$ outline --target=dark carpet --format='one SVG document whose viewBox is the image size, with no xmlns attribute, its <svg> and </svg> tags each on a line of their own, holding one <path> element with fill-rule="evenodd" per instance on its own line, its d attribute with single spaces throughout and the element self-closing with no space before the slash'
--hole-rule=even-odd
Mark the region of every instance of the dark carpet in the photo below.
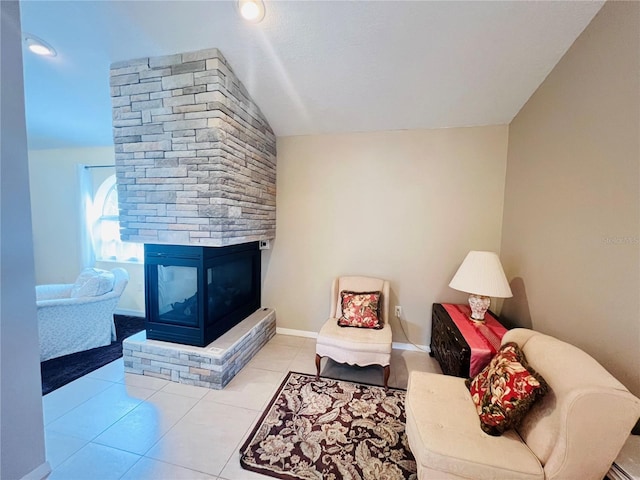
<svg viewBox="0 0 640 480">
<path fill-rule="evenodd" d="M 122 357 L 122 340 L 144 329 L 144 317 L 137 317 L 121 315 L 114 315 L 117 339 L 109 345 L 71 354 L 41 362 L 42 394 L 45 395 L 117 359 Z"/>
</svg>

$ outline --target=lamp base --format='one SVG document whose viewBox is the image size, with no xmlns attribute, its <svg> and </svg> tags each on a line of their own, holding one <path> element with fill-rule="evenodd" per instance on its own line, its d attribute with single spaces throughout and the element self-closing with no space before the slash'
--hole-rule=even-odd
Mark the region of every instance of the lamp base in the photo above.
<svg viewBox="0 0 640 480">
<path fill-rule="evenodd" d="M 471 294 L 468 301 L 471 309 L 470 319 L 475 322 L 484 323 L 485 312 L 489 309 L 491 300 L 490 301 L 490 297 L 472 294 Z"/>
</svg>

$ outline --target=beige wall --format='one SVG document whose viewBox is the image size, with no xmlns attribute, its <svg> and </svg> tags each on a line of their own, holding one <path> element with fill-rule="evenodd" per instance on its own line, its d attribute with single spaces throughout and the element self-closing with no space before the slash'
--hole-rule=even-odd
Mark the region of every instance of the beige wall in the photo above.
<svg viewBox="0 0 640 480">
<path fill-rule="evenodd" d="M 353 273 L 382 276 L 392 281 L 392 304 L 403 306 L 404 326 L 412 342 L 422 345 L 429 343 L 431 303 L 445 301 L 465 301 L 466 295 L 449 289 L 447 284 L 469 249 L 499 250 L 508 130 L 506 126 L 282 138 L 278 139 L 278 220 L 276 237 L 271 249 L 263 252 L 263 304 L 277 309 L 279 327 L 316 332 L 329 312 L 329 285 L 335 275 Z M 72 282 L 81 268 L 78 203 L 79 193 L 76 165 L 80 163 L 94 165 L 113 163 L 113 148 L 92 148 L 30 151 L 33 221 L 37 283 Z M 125 267 L 132 278 L 119 305 L 121 311 L 144 313 L 144 278 L 142 265 L 97 262 L 99 268 Z M 394 341 L 407 342 L 394 318 Z"/>
<path fill-rule="evenodd" d="M 640 157 L 640 82 L 640 2 L 608 2 L 570 49 L 510 125 L 508 162 L 503 227 L 502 257 L 507 276 L 518 284 L 516 297 L 505 302 L 503 312 L 517 323 L 554 335 L 578 346 L 590 353 L 636 394 L 640 394 Z"/>
<path fill-rule="evenodd" d="M 29 150 L 29 162 L 35 261 L 36 265 L 36 280 L 37 284 L 54 283 L 66 283 L 74 281 L 82 267 L 80 235 L 80 194 L 78 176 L 76 168 L 78 164 L 95 165 L 114 165 L 114 151 L 112 147 L 59 149 L 45 150 Z M 105 175 L 114 173 L 105 171 Z"/>
<path fill-rule="evenodd" d="M 34 251 L 36 280 L 36 284 L 59 283 L 73 283 L 82 267 L 81 251 L 80 188 L 77 168 L 77 164 L 94 165 L 114 165 L 114 147 L 92 147 L 86 148 L 40 150 L 29 150 L 29 161 Z M 143 266 L 138 264 L 123 264 L 112 262 L 97 262 L 96 267 L 107 269 L 118 267 L 126 268 L 130 275 L 130 281 L 118 305 L 118 309 L 124 313 L 144 314 L 144 284 Z M 115 173 L 115 169 L 94 169 L 92 171 L 96 189 L 103 180 Z"/>
<path fill-rule="evenodd" d="M 500 244 L 508 128 L 504 126 L 278 138 L 277 197 L 277 234 L 271 250 L 263 252 L 263 304 L 277 309 L 278 327 L 317 332 L 329 314 L 331 281 L 336 275 L 357 274 L 383 277 L 391 281 L 391 305 L 401 305 L 410 340 L 422 346 L 430 341 L 431 303 L 445 301 L 465 301 L 466 295 L 452 290 L 447 285 L 465 255 L 472 249 L 499 250 Z M 406 342 L 394 318 L 392 323 L 395 342 Z"/>
<path fill-rule="evenodd" d="M 24 102 L 22 51 L 22 38 L 20 24 L 20 10 L 18 1 L 2 1 L 0 5 L 0 130 L 2 137 L 0 144 L 0 379 L 0 479 L 42 479 L 49 473 L 50 467 L 45 458 L 45 447 L 37 317 L 35 302 L 34 261 L 33 257 Z"/>
</svg>

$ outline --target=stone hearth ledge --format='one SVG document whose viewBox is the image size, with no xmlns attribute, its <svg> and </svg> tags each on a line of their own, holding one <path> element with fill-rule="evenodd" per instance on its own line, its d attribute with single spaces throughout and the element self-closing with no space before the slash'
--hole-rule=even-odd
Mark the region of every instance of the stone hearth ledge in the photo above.
<svg viewBox="0 0 640 480">
<path fill-rule="evenodd" d="M 200 347 L 147 339 L 145 330 L 123 340 L 123 355 L 125 372 L 159 378 L 185 384 L 215 389 L 223 389 L 231 380 L 276 333 L 276 321 L 275 310 L 268 308 L 261 308 L 207 346 Z"/>
</svg>

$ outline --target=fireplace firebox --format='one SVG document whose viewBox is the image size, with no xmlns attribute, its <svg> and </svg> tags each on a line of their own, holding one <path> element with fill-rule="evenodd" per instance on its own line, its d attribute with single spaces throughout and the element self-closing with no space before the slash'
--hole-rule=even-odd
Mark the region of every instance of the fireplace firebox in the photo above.
<svg viewBox="0 0 640 480">
<path fill-rule="evenodd" d="M 146 330 L 148 339 L 158 340 L 204 347 L 260 308 L 261 263 L 258 241 L 244 244 L 220 247 L 145 244 L 145 282 Z"/>
</svg>

